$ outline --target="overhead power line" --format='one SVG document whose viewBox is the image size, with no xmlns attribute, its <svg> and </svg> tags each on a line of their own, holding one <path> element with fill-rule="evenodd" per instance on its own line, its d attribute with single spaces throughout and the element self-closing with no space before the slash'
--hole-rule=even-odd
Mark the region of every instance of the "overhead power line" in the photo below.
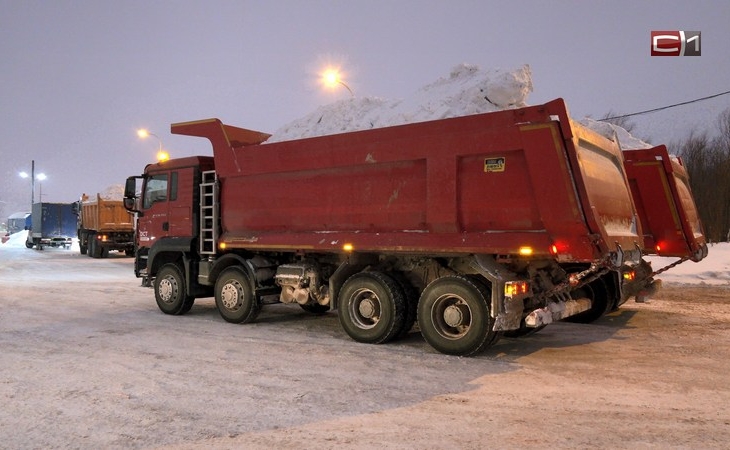
<svg viewBox="0 0 730 450">
<path fill-rule="evenodd" d="M 650 113 L 659 111 L 679 106 L 685 105 L 702 101 L 710 99 L 724 95 L 730 94 L 730 91 L 726 91 L 720 93 L 692 100 L 670 105 L 666 106 L 643 111 L 627 114 L 604 118 L 597 120 L 602 121 L 606 121 L 616 119 L 620 119 L 628 117 Z"/>
</svg>

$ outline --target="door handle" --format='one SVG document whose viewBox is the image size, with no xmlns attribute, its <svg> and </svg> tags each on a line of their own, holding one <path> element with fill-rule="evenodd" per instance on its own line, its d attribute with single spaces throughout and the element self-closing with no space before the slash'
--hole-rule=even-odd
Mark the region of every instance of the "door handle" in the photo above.
<svg viewBox="0 0 730 450">
<path fill-rule="evenodd" d="M 162 225 L 163 232 L 164 231 L 169 231 L 169 222 L 164 222 Z"/>
</svg>

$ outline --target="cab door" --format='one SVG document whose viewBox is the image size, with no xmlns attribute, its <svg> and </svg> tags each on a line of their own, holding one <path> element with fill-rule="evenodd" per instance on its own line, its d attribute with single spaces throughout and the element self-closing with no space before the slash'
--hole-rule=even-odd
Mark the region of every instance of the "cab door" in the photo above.
<svg viewBox="0 0 730 450">
<path fill-rule="evenodd" d="M 140 246 L 150 248 L 156 241 L 169 235 L 169 207 L 168 200 L 170 196 L 169 189 L 171 172 L 167 171 L 152 174 L 147 178 L 143 190 L 141 208 L 141 213 L 138 219 L 138 238 Z"/>
<path fill-rule="evenodd" d="M 150 247 L 157 241 L 163 238 L 193 237 L 196 224 L 193 205 L 195 198 L 194 193 L 195 185 L 194 181 L 195 167 L 185 167 L 162 172 L 157 172 L 150 174 L 146 181 L 142 198 L 142 213 L 138 220 L 139 240 L 141 246 Z"/>
</svg>

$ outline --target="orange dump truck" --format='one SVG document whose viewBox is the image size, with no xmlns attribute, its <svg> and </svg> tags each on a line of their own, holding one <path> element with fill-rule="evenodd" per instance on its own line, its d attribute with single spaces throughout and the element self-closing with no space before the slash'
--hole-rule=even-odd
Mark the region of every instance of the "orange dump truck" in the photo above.
<svg viewBox="0 0 730 450">
<path fill-rule="evenodd" d="M 110 250 L 124 251 L 128 255 L 134 255 L 134 216 L 124 208 L 123 200 L 113 200 L 105 199 L 98 193 L 95 198 L 90 198 L 84 193 L 80 201 L 76 203 L 78 222 L 77 232 L 78 236 L 80 253 L 96 258 L 107 257 Z"/>
<path fill-rule="evenodd" d="M 266 144 L 269 134 L 226 125 L 217 119 L 172 124 L 172 133 L 207 138 L 213 146 L 213 156 L 188 157 L 147 165 L 142 175 L 127 178 L 124 206 L 138 214 L 135 272 L 154 292 L 159 309 L 168 314 L 185 314 L 197 298 L 214 297 L 219 314 L 229 323 L 253 322 L 263 305 L 273 302 L 296 304 L 315 314 L 336 309 L 343 330 L 355 341 L 380 344 L 412 331 L 415 322 L 427 343 L 442 353 L 470 356 L 488 347 L 504 334 L 517 337 L 561 319 L 589 322 L 620 306 L 630 297 L 651 292 L 654 281 L 643 259 L 646 243 L 618 144 L 572 121 L 560 98 L 546 104 L 505 111 Z"/>
</svg>

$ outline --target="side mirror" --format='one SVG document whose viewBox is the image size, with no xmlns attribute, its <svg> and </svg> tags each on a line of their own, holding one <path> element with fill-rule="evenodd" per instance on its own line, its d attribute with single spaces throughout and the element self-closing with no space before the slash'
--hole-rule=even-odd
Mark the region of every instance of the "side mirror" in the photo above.
<svg viewBox="0 0 730 450">
<path fill-rule="evenodd" d="M 142 176 L 131 176 L 126 179 L 124 194 L 123 204 L 125 208 L 129 211 L 133 213 L 140 213 L 138 204 L 137 199 L 137 187 L 139 182 L 140 188 L 144 177 Z"/>
<path fill-rule="evenodd" d="M 124 195 L 125 199 L 134 199 L 136 196 L 136 189 L 137 181 L 138 177 L 128 177 L 125 184 L 125 188 Z M 126 206 L 126 201 L 125 204 Z"/>
</svg>

